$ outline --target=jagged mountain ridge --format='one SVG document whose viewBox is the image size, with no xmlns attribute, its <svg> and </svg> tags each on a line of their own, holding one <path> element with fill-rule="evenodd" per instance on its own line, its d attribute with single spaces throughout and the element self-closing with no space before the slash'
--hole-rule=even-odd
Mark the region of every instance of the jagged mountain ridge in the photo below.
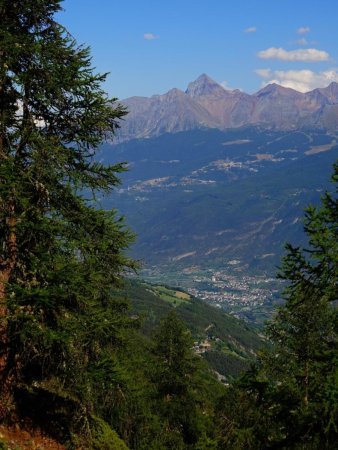
<svg viewBox="0 0 338 450">
<path fill-rule="evenodd" d="M 247 94 L 237 89 L 232 91 L 226 89 L 206 75 L 203 74 L 190 84 L 185 92 L 175 88 L 162 95 L 155 95 L 151 97 L 132 97 L 121 101 L 127 108 L 129 112 L 117 135 L 117 142 L 121 142 L 134 139 L 155 137 L 165 133 L 173 133 L 200 128 L 216 128 L 221 130 L 242 127 L 250 125 L 259 126 L 264 129 L 287 130 L 306 128 L 312 128 L 333 130 L 337 128 L 338 122 L 338 83 L 332 82 L 327 88 L 318 88 L 306 93 L 302 93 L 292 89 L 273 84 L 268 85 L 253 95 Z"/>
</svg>

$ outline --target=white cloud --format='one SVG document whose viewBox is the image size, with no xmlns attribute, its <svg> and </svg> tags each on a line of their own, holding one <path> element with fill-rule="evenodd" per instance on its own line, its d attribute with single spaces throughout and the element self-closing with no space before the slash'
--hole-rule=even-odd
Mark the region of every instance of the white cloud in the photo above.
<svg viewBox="0 0 338 450">
<path fill-rule="evenodd" d="M 286 61 L 302 61 L 306 62 L 325 61 L 329 59 L 329 54 L 325 51 L 312 48 L 306 49 L 299 49 L 288 51 L 282 48 L 271 47 L 265 50 L 258 52 L 258 57 L 262 59 L 278 59 Z"/>
<path fill-rule="evenodd" d="M 273 71 L 269 69 L 259 69 L 254 72 L 264 79 L 262 86 L 263 87 L 268 84 L 275 83 L 285 87 L 291 88 L 301 92 L 307 92 L 317 88 L 327 87 L 332 81 L 338 82 L 338 69 L 332 69 L 320 72 L 316 72 L 309 70 L 299 70 L 277 71 Z"/>
<path fill-rule="evenodd" d="M 271 72 L 273 72 L 269 69 L 258 69 L 254 72 L 263 78 L 267 78 L 271 76 Z"/>
<path fill-rule="evenodd" d="M 310 32 L 310 28 L 308 27 L 301 27 L 297 29 L 297 33 L 302 35 L 307 33 Z"/>
<path fill-rule="evenodd" d="M 254 33 L 258 30 L 257 29 L 256 27 L 249 27 L 245 29 L 244 32 L 247 33 Z"/>
<path fill-rule="evenodd" d="M 143 36 L 145 40 L 154 40 L 159 38 L 160 37 L 152 33 L 144 33 L 144 35 Z"/>
</svg>

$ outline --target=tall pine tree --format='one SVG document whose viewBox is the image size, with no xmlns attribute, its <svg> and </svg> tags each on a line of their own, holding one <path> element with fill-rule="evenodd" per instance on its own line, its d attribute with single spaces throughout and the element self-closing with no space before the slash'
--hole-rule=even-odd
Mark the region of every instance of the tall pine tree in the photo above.
<svg viewBox="0 0 338 450">
<path fill-rule="evenodd" d="M 273 346 L 271 351 L 265 353 L 254 369 L 245 375 L 237 387 L 229 392 L 220 409 L 220 448 L 238 449 L 244 447 L 249 449 L 270 448 L 301 449 L 336 448 L 338 433 L 338 319 L 336 303 L 338 296 L 338 202 L 337 194 L 338 165 L 335 163 L 333 177 L 334 189 L 332 193 L 327 192 L 323 197 L 320 207 L 310 207 L 306 210 L 305 221 L 305 231 L 309 239 L 309 247 L 305 249 L 288 245 L 279 276 L 288 283 L 285 293 L 285 302 L 267 328 L 267 334 Z"/>
<path fill-rule="evenodd" d="M 94 157 L 102 140 L 111 139 L 125 111 L 113 98 L 108 98 L 100 86 L 107 76 L 93 73 L 88 47 L 78 46 L 72 37 L 55 19 L 55 15 L 61 8 L 61 0 L 0 0 L 0 314 L 0 420 L 8 417 L 20 407 L 25 412 L 24 399 L 35 393 L 48 399 L 53 398 L 71 406 L 73 416 L 84 428 L 87 419 L 101 400 L 105 390 L 121 385 L 113 351 L 119 345 L 121 327 L 128 325 L 125 302 L 112 300 L 111 289 L 118 284 L 124 271 L 134 265 L 123 253 L 133 237 L 114 212 L 94 209 L 92 201 L 98 193 L 109 193 L 119 182 L 118 173 L 124 170 L 124 165 L 106 166 L 96 161 Z"/>
<path fill-rule="evenodd" d="M 206 429 L 208 425 L 208 417 L 206 393 L 207 379 L 207 372 L 199 358 L 192 350 L 192 339 L 189 331 L 177 315 L 176 311 L 172 310 L 161 322 L 154 334 L 153 361 L 154 365 L 152 369 L 151 377 L 155 388 L 154 396 L 156 409 L 161 420 L 161 430 L 158 434 L 159 440 L 156 448 L 170 449 L 201 448 L 214 448 L 212 441 L 207 436 Z M 200 379 L 199 372 L 203 371 L 204 380 Z"/>
</svg>

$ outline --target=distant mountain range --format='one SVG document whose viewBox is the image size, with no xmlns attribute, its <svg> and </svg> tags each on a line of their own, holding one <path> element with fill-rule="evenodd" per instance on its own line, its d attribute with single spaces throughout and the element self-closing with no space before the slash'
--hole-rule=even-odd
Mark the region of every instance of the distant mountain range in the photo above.
<svg viewBox="0 0 338 450">
<path fill-rule="evenodd" d="M 268 85 L 253 95 L 247 94 L 239 90 L 227 90 L 204 73 L 194 81 L 189 84 L 185 92 L 175 88 L 162 95 L 154 95 L 150 97 L 132 97 L 121 101 L 127 108 L 129 112 L 118 133 L 117 142 L 121 142 L 133 139 L 148 138 L 159 136 L 165 133 L 173 133 L 192 130 L 214 128 L 222 130 L 237 128 L 247 126 L 258 126 L 264 129 L 281 130 L 316 129 L 336 131 L 338 123 L 338 83 L 332 82 L 328 87 L 315 89 L 305 94 L 292 89 L 273 84 Z"/>
</svg>

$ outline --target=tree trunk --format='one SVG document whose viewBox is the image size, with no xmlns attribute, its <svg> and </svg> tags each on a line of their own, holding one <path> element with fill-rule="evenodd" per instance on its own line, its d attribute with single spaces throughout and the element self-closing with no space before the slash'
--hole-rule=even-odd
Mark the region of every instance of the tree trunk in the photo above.
<svg viewBox="0 0 338 450">
<path fill-rule="evenodd" d="M 16 228 L 17 220 L 14 214 L 14 204 L 12 203 L 8 209 L 9 215 L 7 219 L 8 233 L 6 245 L 7 249 L 7 258 L 4 260 L 0 260 L 1 269 L 0 270 L 0 399 L 0 420 L 4 419 L 8 413 L 9 408 L 11 401 L 11 385 L 8 364 L 7 366 L 9 349 L 8 334 L 8 327 L 7 322 L 8 310 L 6 296 L 6 285 L 10 278 L 11 274 L 16 262 L 17 248 L 17 243 Z"/>
</svg>

